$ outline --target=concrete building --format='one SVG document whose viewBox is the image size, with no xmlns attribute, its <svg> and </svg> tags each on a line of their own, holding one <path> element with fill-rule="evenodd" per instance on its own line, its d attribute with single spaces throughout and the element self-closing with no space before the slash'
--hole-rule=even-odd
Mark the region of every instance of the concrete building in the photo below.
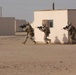
<svg viewBox="0 0 76 75">
<path fill-rule="evenodd" d="M 16 27 L 15 29 L 16 23 L 15 18 L 13 17 L 0 17 L 0 35 L 15 35 L 15 31 Z"/>
<path fill-rule="evenodd" d="M 16 32 L 19 32 L 24 31 L 18 26 L 25 24 L 27 22 L 24 20 L 16 20 Z"/>
<path fill-rule="evenodd" d="M 47 24 L 48 27 L 49 25 L 51 33 L 49 36 L 49 38 L 50 38 L 52 43 L 68 43 L 69 39 L 68 32 L 65 30 L 63 30 L 61 29 L 67 25 L 67 22 L 71 22 L 73 26 L 74 25 L 76 28 L 76 9 L 67 9 L 65 10 L 50 10 L 36 11 L 34 13 L 34 21 L 32 25 L 34 26 L 35 30 L 35 40 L 39 42 L 44 42 L 43 36 L 44 38 L 44 33 L 40 31 L 37 27 L 40 26 L 42 26 L 42 22 L 46 22 Z"/>
<path fill-rule="evenodd" d="M 0 7 L 0 17 L 2 17 L 2 7 Z"/>
</svg>

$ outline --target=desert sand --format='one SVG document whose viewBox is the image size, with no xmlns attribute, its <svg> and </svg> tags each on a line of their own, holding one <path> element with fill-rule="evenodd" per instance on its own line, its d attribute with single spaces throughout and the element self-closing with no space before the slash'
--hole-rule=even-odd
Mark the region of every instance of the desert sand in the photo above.
<svg viewBox="0 0 76 75">
<path fill-rule="evenodd" d="M 39 44 L 39 43 L 35 45 L 34 43 L 29 40 L 27 42 L 25 45 L 21 43 L 24 41 L 25 37 L 26 36 L 0 36 L 0 75 L 76 75 L 76 44 L 72 45 L 67 45 L 69 44 L 64 45 L 58 44 Z"/>
</svg>

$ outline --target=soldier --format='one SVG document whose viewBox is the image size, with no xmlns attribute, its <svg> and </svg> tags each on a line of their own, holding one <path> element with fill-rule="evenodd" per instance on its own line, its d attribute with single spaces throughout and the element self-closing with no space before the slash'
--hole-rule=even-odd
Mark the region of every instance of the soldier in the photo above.
<svg viewBox="0 0 76 75">
<path fill-rule="evenodd" d="M 30 37 L 30 38 L 36 45 L 36 41 L 34 39 L 34 30 L 30 24 L 28 23 L 29 24 L 25 24 L 25 26 L 21 26 L 19 27 L 23 28 L 24 31 L 27 32 L 26 38 L 24 42 L 23 43 L 24 45 L 29 37 Z"/>
<path fill-rule="evenodd" d="M 70 39 L 70 43 L 73 43 L 73 41 L 75 38 L 76 30 L 74 26 L 69 22 L 68 25 L 69 26 L 63 27 L 63 29 L 68 31 Z"/>
<path fill-rule="evenodd" d="M 50 32 L 49 26 L 48 28 L 45 23 L 44 25 L 43 23 L 42 28 L 40 25 L 40 29 L 38 26 L 39 30 L 40 30 L 44 32 L 44 40 L 46 43 L 47 44 L 48 44 L 48 40 L 50 44 L 51 40 L 51 39 L 46 38 L 49 36 Z"/>
</svg>

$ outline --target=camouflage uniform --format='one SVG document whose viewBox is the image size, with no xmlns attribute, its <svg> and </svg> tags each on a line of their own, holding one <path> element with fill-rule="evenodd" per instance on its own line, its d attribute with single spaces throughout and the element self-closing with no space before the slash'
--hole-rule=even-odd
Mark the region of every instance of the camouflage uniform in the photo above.
<svg viewBox="0 0 76 75">
<path fill-rule="evenodd" d="M 70 24 L 69 25 L 63 28 L 64 29 L 68 31 L 69 35 L 69 43 L 73 43 L 73 41 L 75 38 L 76 31 L 75 27 Z"/>
<path fill-rule="evenodd" d="M 44 25 L 43 24 L 42 30 L 44 33 L 44 40 L 46 43 L 47 45 L 49 40 L 49 44 L 51 41 L 51 39 L 46 38 L 49 36 L 50 32 L 50 31 L 49 27 L 47 27 Z"/>
<path fill-rule="evenodd" d="M 30 37 L 30 38 L 36 45 L 36 41 L 34 39 L 34 29 L 30 26 L 32 25 L 27 25 L 25 28 L 25 32 L 27 32 L 26 38 L 24 42 L 24 45 L 29 37 Z"/>
</svg>

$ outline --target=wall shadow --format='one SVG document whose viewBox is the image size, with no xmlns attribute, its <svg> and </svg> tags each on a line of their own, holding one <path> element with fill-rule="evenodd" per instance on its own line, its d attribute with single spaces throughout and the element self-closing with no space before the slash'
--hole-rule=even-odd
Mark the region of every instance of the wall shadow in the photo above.
<svg viewBox="0 0 76 75">
<path fill-rule="evenodd" d="M 61 44 L 60 41 L 56 35 L 54 43 L 57 44 Z"/>
<path fill-rule="evenodd" d="M 63 34 L 63 39 L 61 40 L 65 43 L 63 44 L 67 44 L 68 42 L 67 43 L 68 39 L 66 36 L 66 34 Z"/>
</svg>

